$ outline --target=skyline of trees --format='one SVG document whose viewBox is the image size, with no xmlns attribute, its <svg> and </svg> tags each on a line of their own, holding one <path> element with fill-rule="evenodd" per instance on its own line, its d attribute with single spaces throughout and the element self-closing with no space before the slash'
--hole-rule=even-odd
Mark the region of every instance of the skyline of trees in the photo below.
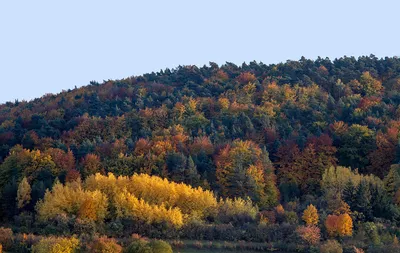
<svg viewBox="0 0 400 253">
<path fill-rule="evenodd" d="M 332 61 L 327 58 L 309 59 L 268 65 L 256 62 L 244 63 L 240 66 L 230 63 L 219 66 L 215 62 L 203 67 L 184 66 L 117 80 L 110 80 L 63 92 L 57 95 L 47 95 L 29 102 L 19 101 L 0 105 L 0 214 L 4 223 L 13 224 L 30 219 L 30 226 L 40 231 L 41 222 L 65 222 L 69 220 L 89 220 L 94 228 L 114 224 L 134 232 L 138 230 L 150 234 L 160 231 L 172 236 L 189 228 L 188 237 L 214 226 L 232 225 L 237 230 L 251 229 L 247 225 L 274 227 L 295 226 L 292 230 L 309 247 L 331 237 L 343 239 L 371 228 L 372 224 L 383 223 L 385 228 L 377 227 L 376 233 L 400 236 L 394 228 L 400 224 L 400 59 L 395 57 L 379 59 L 373 55 L 358 58 L 344 57 Z"/>
</svg>

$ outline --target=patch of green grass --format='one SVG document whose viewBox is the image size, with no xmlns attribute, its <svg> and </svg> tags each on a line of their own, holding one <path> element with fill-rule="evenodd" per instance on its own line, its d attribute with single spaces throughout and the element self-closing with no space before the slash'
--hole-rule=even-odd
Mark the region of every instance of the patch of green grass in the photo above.
<svg viewBox="0 0 400 253">
<path fill-rule="evenodd" d="M 275 249 L 265 243 L 241 242 L 236 242 L 214 241 L 203 241 L 187 240 L 179 241 L 179 247 L 176 242 L 170 241 L 173 246 L 177 246 L 174 248 L 174 252 L 183 253 L 204 253 L 208 252 L 215 253 L 231 253 L 235 252 L 246 253 L 251 253 L 262 252 L 275 251 Z"/>
<path fill-rule="evenodd" d="M 182 249 L 174 250 L 174 252 L 179 253 L 206 253 L 210 252 L 215 253 L 232 253 L 236 252 L 245 253 L 256 253 L 256 251 L 247 251 L 235 250 L 231 250 L 207 249 L 209 248 L 203 249 L 199 249 L 186 248 Z"/>
</svg>

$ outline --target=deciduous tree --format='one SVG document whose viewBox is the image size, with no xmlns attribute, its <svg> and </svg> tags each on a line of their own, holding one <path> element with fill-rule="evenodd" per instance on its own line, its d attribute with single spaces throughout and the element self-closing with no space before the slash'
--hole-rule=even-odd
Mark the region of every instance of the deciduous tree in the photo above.
<svg viewBox="0 0 400 253">
<path fill-rule="evenodd" d="M 318 212 L 315 206 L 311 204 L 310 205 L 309 204 L 305 210 L 304 210 L 302 218 L 305 223 L 309 226 L 313 225 L 317 225 L 319 221 L 319 217 Z"/>
</svg>

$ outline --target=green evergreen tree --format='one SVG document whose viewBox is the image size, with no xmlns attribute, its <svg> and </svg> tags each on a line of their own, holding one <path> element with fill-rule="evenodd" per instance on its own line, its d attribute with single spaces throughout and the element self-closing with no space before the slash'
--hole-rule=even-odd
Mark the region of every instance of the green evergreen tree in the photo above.
<svg viewBox="0 0 400 253">
<path fill-rule="evenodd" d="M 400 185 L 400 176 L 398 172 L 399 165 L 392 165 L 390 170 L 389 171 L 388 175 L 384 178 L 384 182 L 385 188 L 390 197 L 394 197 L 396 192 Z"/>
<path fill-rule="evenodd" d="M 184 182 L 185 180 L 185 173 L 187 161 L 186 162 L 186 157 L 181 153 L 177 153 L 173 152 L 168 154 L 166 160 L 167 168 L 171 179 L 176 182 Z"/>
<path fill-rule="evenodd" d="M 269 157 L 269 154 L 264 145 L 262 149 L 262 155 L 261 157 L 264 168 L 265 182 L 265 187 L 264 191 L 265 193 L 265 197 L 264 204 L 265 202 L 265 207 L 269 207 L 276 206 L 279 196 L 279 191 L 276 185 L 276 180 L 275 176 L 274 167 Z"/>
<path fill-rule="evenodd" d="M 187 165 L 185 171 L 185 183 L 189 184 L 193 186 L 199 186 L 200 184 L 200 176 L 197 170 L 197 168 L 191 156 L 189 156 L 187 160 Z"/>
<path fill-rule="evenodd" d="M 349 205 L 351 209 L 354 209 L 357 199 L 357 189 L 352 180 L 348 180 L 348 181 L 345 185 L 344 189 L 343 190 L 343 200 Z"/>
<path fill-rule="evenodd" d="M 12 179 L 9 183 L 5 185 L 1 194 L 0 202 L 2 211 L 1 217 L 10 219 L 11 218 L 17 213 L 17 204 L 15 200 L 16 200 L 17 196 L 18 184 L 17 184 L 15 179 Z"/>
<path fill-rule="evenodd" d="M 375 217 L 380 217 L 385 218 L 389 220 L 392 218 L 390 212 L 391 207 L 390 206 L 391 203 L 390 198 L 387 193 L 386 190 L 378 185 L 370 184 L 371 195 L 372 215 Z"/>
<path fill-rule="evenodd" d="M 366 180 L 363 179 L 358 186 L 356 192 L 356 198 L 354 208 L 354 210 L 360 212 L 358 213 L 362 213 L 367 220 L 371 220 L 372 218 L 372 213 L 371 198 L 372 198 L 370 189 L 369 184 Z"/>
</svg>

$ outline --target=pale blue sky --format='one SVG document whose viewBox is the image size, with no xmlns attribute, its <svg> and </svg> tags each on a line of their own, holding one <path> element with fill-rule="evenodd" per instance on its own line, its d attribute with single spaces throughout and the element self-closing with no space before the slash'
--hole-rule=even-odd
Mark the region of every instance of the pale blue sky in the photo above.
<svg viewBox="0 0 400 253">
<path fill-rule="evenodd" d="M 400 55 L 399 11 L 400 1 L 381 1 L 339 0 L 331 1 L 291 0 L 257 0 L 236 1 L 232 0 L 172 1 L 111 1 L 89 0 L 47 1 L 41 0 L 31 1 L 5 0 L 0 2 L 0 103 L 16 99 L 31 99 L 47 93 L 57 93 L 65 89 L 86 85 L 92 80 L 98 81 L 121 78 L 188 64 L 203 65 L 211 61 L 222 64 L 228 61 L 238 64 L 254 60 L 266 63 L 278 63 L 288 59 L 297 60 L 302 56 L 314 59 L 318 56 L 334 58 L 346 55 L 356 56 L 374 54 L 379 57 Z"/>
</svg>

